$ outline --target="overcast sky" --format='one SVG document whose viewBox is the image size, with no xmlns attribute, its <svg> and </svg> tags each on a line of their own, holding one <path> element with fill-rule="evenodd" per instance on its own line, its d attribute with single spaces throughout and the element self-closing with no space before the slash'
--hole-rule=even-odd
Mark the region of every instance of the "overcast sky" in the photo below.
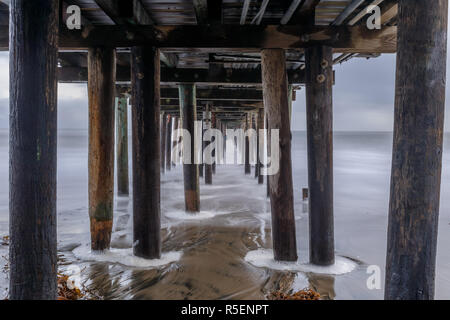
<svg viewBox="0 0 450 320">
<path fill-rule="evenodd" d="M 378 58 L 372 59 L 353 59 L 340 65 L 335 66 L 336 76 L 336 83 L 333 88 L 334 126 L 335 131 L 392 131 L 393 125 L 394 96 L 395 88 L 395 64 L 396 56 L 392 54 L 385 54 Z M 58 94 L 58 115 L 59 121 L 58 125 L 60 129 L 86 129 L 88 124 L 87 101 L 87 90 L 85 84 L 60 84 Z M 8 52 L 0 52 L 0 128 L 8 128 L 9 101 L 9 89 Z M 305 108 L 305 90 L 303 89 L 297 92 L 297 97 L 293 107 L 292 130 L 305 130 L 306 125 Z M 450 130 L 450 112 L 446 109 L 446 129 Z M 447 83 L 450 84 L 450 70 L 447 70 Z M 445 102 L 448 107 L 450 98 Z"/>
</svg>

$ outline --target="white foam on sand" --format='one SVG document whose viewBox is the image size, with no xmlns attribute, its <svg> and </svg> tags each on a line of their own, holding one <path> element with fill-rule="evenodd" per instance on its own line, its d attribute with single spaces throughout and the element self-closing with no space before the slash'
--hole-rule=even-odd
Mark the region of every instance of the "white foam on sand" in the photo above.
<svg viewBox="0 0 450 320">
<path fill-rule="evenodd" d="M 169 210 L 164 213 L 165 217 L 170 219 L 179 220 L 199 220 L 210 219 L 220 215 L 224 215 L 232 213 L 233 212 L 211 211 L 203 211 L 203 210 L 197 213 L 189 213 L 185 211 L 177 210 Z"/>
<path fill-rule="evenodd" d="M 102 252 L 92 252 L 89 245 L 81 245 L 73 250 L 73 254 L 80 260 L 89 261 L 103 262 L 118 263 L 129 267 L 146 268 L 155 268 L 164 266 L 177 261 L 182 257 L 182 253 L 178 251 L 169 252 L 161 254 L 161 259 L 146 259 L 134 256 L 132 248 L 122 249 L 116 249 L 112 248 L 109 250 Z"/>
<path fill-rule="evenodd" d="M 249 251 L 245 257 L 245 261 L 257 267 L 262 267 L 282 271 L 295 271 L 307 273 L 338 275 L 346 274 L 352 271 L 357 267 L 357 263 L 344 257 L 336 256 L 334 265 L 328 266 L 320 266 L 298 262 L 283 262 L 275 261 L 273 257 L 273 250 L 269 249 L 257 249 L 259 250 Z"/>
</svg>

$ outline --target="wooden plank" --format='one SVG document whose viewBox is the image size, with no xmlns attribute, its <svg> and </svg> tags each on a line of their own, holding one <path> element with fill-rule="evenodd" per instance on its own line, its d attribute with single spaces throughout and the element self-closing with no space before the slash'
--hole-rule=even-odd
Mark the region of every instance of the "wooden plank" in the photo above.
<svg viewBox="0 0 450 320">
<path fill-rule="evenodd" d="M 10 137 L 9 144 L 10 160 L 9 225 L 10 235 L 9 258 L 9 300 L 53 300 L 57 298 L 57 208 L 57 80 L 56 76 L 57 56 L 57 40 L 59 17 L 58 0 L 43 0 L 41 1 L 15 1 L 11 9 L 11 51 L 9 56 L 11 65 L 10 78 Z"/>
<path fill-rule="evenodd" d="M 397 27 L 386 26 L 379 30 L 370 30 L 363 26 L 308 27 L 287 25 L 283 26 L 275 25 L 266 25 L 262 26 L 246 25 L 187 26 L 118 26 L 96 26 L 86 27 L 82 30 L 67 30 L 63 27 L 60 32 L 59 46 L 61 50 L 66 49 L 86 49 L 92 46 L 111 46 L 119 48 L 150 44 L 166 50 L 176 50 L 187 51 L 191 50 L 204 51 L 238 51 L 259 52 L 261 48 L 277 48 L 290 49 L 303 48 L 317 44 L 330 46 L 334 48 L 334 52 L 363 53 L 396 53 L 396 43 Z M 8 46 L 8 31 L 6 26 L 0 26 L 0 49 L 6 50 Z"/>
<path fill-rule="evenodd" d="M 332 114 L 332 88 L 333 84 L 332 57 L 332 51 L 330 47 L 315 46 L 307 49 L 305 53 L 307 78 L 306 91 L 307 129 L 308 153 L 308 178 L 310 194 L 309 207 L 310 243 L 310 263 L 318 265 L 334 265 L 334 236 L 333 203 L 333 145 Z"/>
<path fill-rule="evenodd" d="M 182 82 L 187 83 L 194 83 L 216 85 L 246 84 L 251 85 L 261 85 L 261 73 L 260 69 L 232 69 L 224 68 L 218 73 L 211 73 L 206 69 L 174 68 L 161 68 L 161 85 L 175 85 Z M 77 67 L 58 67 L 58 81 L 61 83 L 72 83 L 70 82 L 81 83 L 87 81 L 87 68 Z M 290 70 L 288 73 L 288 80 L 290 84 L 301 84 L 305 82 L 305 74 L 304 70 Z M 121 66 L 117 66 L 117 70 L 116 81 L 122 83 L 130 83 L 130 68 Z"/>
<path fill-rule="evenodd" d="M 158 259 L 161 255 L 161 220 L 160 197 L 160 152 L 160 120 L 159 73 L 160 63 L 159 50 L 152 47 L 133 47 L 132 52 L 132 72 L 133 76 L 132 85 L 132 109 L 133 153 L 133 243 L 134 255 L 149 259 Z"/>
<path fill-rule="evenodd" d="M 279 158 L 275 160 L 275 155 L 268 151 L 274 162 L 279 160 L 279 170 L 268 176 L 270 183 L 270 194 L 272 225 L 272 232 L 274 255 L 275 260 L 280 261 L 297 261 L 297 255 L 293 193 L 292 171 L 291 156 L 291 135 L 287 94 L 288 87 L 286 74 L 285 55 L 284 50 L 280 49 L 265 49 L 261 51 L 262 63 L 262 70 L 263 86 L 264 104 L 268 119 L 269 130 L 279 130 Z M 276 167 L 275 163 L 271 164 Z"/>
<path fill-rule="evenodd" d="M 109 249 L 113 222 L 114 186 L 114 144 L 115 112 L 114 108 L 115 86 L 115 49 L 109 48 L 91 48 L 88 53 L 89 82 L 88 80 L 89 115 L 89 211 L 91 230 L 91 249 L 95 251 L 101 251 Z"/>
<path fill-rule="evenodd" d="M 394 134 L 389 212 L 386 269 L 385 298 L 399 300 L 429 300 L 434 298 L 435 284 L 435 274 L 441 179 L 446 80 L 448 1 L 444 0 L 429 1 L 425 0 L 408 1 L 400 0 L 398 11 L 399 37 L 396 76 L 396 93 L 394 119 Z"/>
</svg>

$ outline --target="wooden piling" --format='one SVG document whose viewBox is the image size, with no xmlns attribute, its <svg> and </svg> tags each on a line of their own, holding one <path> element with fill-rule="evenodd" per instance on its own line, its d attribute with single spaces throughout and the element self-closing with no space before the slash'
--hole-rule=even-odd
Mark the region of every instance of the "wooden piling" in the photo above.
<svg viewBox="0 0 450 320">
<path fill-rule="evenodd" d="M 244 159 L 245 163 L 244 164 L 245 172 L 246 176 L 247 174 L 251 174 L 250 157 L 250 138 L 248 135 L 248 131 L 250 128 L 250 122 L 249 115 L 247 112 L 245 120 L 245 127 L 244 125 L 245 133 L 245 147 L 244 153 L 245 151 Z"/>
<path fill-rule="evenodd" d="M 10 275 L 9 300 L 49 300 L 56 299 L 57 293 L 56 189 L 57 163 L 57 55 L 59 17 L 59 0 L 29 1 L 14 1 L 10 2 L 10 161 L 10 187 L 9 210 L 10 237 L 9 258 Z"/>
<path fill-rule="evenodd" d="M 410 1 L 400 0 L 398 14 L 398 37 L 394 134 L 388 231 L 385 294 L 386 299 L 426 300 L 434 298 L 436 249 L 437 240 L 441 177 L 446 78 L 447 30 L 448 1 L 442 0 L 428 1 L 424 0 Z"/>
<path fill-rule="evenodd" d="M 265 112 L 265 127 L 267 132 L 266 133 L 266 140 L 267 150 L 270 150 L 271 145 L 270 140 L 270 132 L 268 120 L 267 112 Z M 267 192 L 266 194 L 267 198 L 270 198 L 270 182 L 268 176 L 266 176 L 266 182 Z M 267 157 L 271 156 L 270 155 L 268 151 L 267 152 Z"/>
<path fill-rule="evenodd" d="M 179 127 L 179 119 L 178 117 L 174 117 L 173 119 L 174 127 L 173 133 L 174 135 L 177 131 Z M 178 148 L 177 143 L 178 142 L 174 140 L 172 143 L 172 151 L 179 152 L 177 148 Z M 172 167 L 174 167 L 175 168 L 177 164 L 176 162 L 172 162 Z"/>
<path fill-rule="evenodd" d="M 182 117 L 183 129 L 188 131 L 191 136 L 191 156 L 190 163 L 184 163 L 183 166 L 184 181 L 185 197 L 185 207 L 187 212 L 200 212 L 199 178 L 198 169 L 198 164 L 195 163 L 196 154 L 194 146 L 195 127 L 195 122 L 197 119 L 196 96 L 196 89 L 194 84 L 179 84 L 179 93 L 180 113 Z"/>
<path fill-rule="evenodd" d="M 172 157 L 171 153 L 172 149 L 172 127 L 173 119 L 171 115 L 168 115 L 168 118 L 166 124 L 166 130 L 165 128 L 166 134 L 166 151 L 165 149 L 166 154 L 165 159 L 166 157 L 166 171 L 170 171 L 172 167 Z"/>
<path fill-rule="evenodd" d="M 133 168 L 133 231 L 134 255 L 150 259 L 159 259 L 161 254 L 160 189 L 160 161 L 161 157 L 160 120 L 160 55 L 158 49 L 150 46 L 132 47 L 131 62 L 132 92 L 133 98 L 132 112 Z"/>
<path fill-rule="evenodd" d="M 89 48 L 88 55 L 88 69 L 89 121 L 89 208 L 91 231 L 91 250 L 104 250 L 109 249 L 113 222 L 114 176 L 114 120 L 115 112 L 114 108 L 116 63 L 115 49 L 103 47 Z"/>
<path fill-rule="evenodd" d="M 168 114 L 164 112 L 162 112 L 161 119 L 161 124 L 160 129 L 161 133 L 160 138 L 160 159 L 161 173 L 165 173 L 166 161 L 166 151 L 165 153 L 166 147 L 166 132 L 167 126 L 166 126 Z"/>
<path fill-rule="evenodd" d="M 212 179 L 213 171 L 212 164 L 209 164 L 205 163 L 204 166 L 205 173 L 204 174 L 205 180 L 205 184 L 210 185 L 212 184 Z M 211 114 L 210 109 L 208 104 L 205 109 L 204 116 L 204 129 L 205 131 L 211 128 Z M 205 148 L 212 142 L 204 142 L 203 144 L 204 148 Z M 211 159 L 203 159 L 209 162 L 210 162 Z"/>
<path fill-rule="evenodd" d="M 294 208 L 293 203 L 293 186 L 292 179 L 290 126 L 289 119 L 287 93 L 287 81 L 285 57 L 285 52 L 281 49 L 264 49 L 261 53 L 261 58 L 264 107 L 268 115 L 269 129 L 279 129 L 279 170 L 273 175 L 269 175 L 270 185 L 270 191 L 272 222 L 272 232 L 274 256 L 275 260 L 284 261 L 297 261 L 297 255 Z"/>
<path fill-rule="evenodd" d="M 252 127 L 254 128 L 256 136 L 256 148 L 253 149 L 252 152 L 253 155 L 256 155 L 255 162 L 255 179 L 258 179 L 259 175 L 259 165 L 258 161 L 259 145 L 259 134 L 258 130 L 259 130 L 257 118 L 258 114 L 257 113 L 253 113 L 252 116 Z"/>
<path fill-rule="evenodd" d="M 333 208 L 333 140 L 332 117 L 332 89 L 333 81 L 332 58 L 332 48 L 324 46 L 315 46 L 305 49 L 306 71 L 306 94 L 307 128 L 308 172 L 309 192 L 310 262 L 317 265 L 329 265 L 334 264 L 334 231 Z"/>
<path fill-rule="evenodd" d="M 127 97 L 121 96 L 116 99 L 117 108 L 116 106 L 116 153 L 117 177 L 118 195 L 129 195 L 129 180 L 128 157 L 128 101 Z"/>
<path fill-rule="evenodd" d="M 216 158 L 217 151 L 216 153 L 218 145 L 215 137 L 213 137 L 213 142 L 212 142 L 215 147 L 213 151 L 212 152 L 213 161 L 215 161 L 212 164 L 212 174 L 215 175 L 216 173 L 217 156 Z M 215 112 L 211 112 L 211 129 L 216 129 L 217 127 L 217 121 Z"/>
<path fill-rule="evenodd" d="M 259 130 L 264 130 L 264 109 L 260 109 L 258 112 L 258 133 L 257 149 L 258 147 L 257 154 L 257 162 L 256 168 L 258 175 L 258 184 L 263 184 L 264 182 L 264 177 L 261 173 L 262 164 L 261 159 L 259 154 L 263 152 L 262 151 L 264 147 L 264 139 L 263 135 L 261 140 Z"/>
</svg>

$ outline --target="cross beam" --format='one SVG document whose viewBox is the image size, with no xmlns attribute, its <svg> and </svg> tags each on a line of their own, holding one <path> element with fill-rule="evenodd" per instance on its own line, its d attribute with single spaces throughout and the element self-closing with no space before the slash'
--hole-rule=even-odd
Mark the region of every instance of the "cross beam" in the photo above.
<svg viewBox="0 0 450 320">
<path fill-rule="evenodd" d="M 198 26 L 194 25 L 172 26 L 132 26 L 116 25 L 114 26 L 87 26 L 82 30 L 69 30 L 63 26 L 60 30 L 59 41 L 59 48 L 70 50 L 78 49 L 84 50 L 90 47 L 105 46 L 121 48 L 142 45 L 153 45 L 167 51 L 221 51 L 258 52 L 263 48 L 299 49 L 319 44 L 333 47 L 335 52 L 362 53 L 396 53 L 397 27 L 385 26 L 380 30 L 370 30 L 363 26 L 324 26 L 307 27 L 296 25 L 267 25 L 263 26 L 247 25 L 230 25 Z M 0 31 L 0 49 L 6 50 L 9 44 L 8 33 L 8 26 L 1 26 Z"/>
<path fill-rule="evenodd" d="M 261 69 L 221 69 L 221 71 L 212 73 L 206 69 L 161 68 L 161 84 L 168 84 L 189 83 L 199 83 L 213 85 L 247 84 L 252 85 L 261 85 Z M 58 67 L 59 82 L 64 83 L 73 83 L 87 82 L 88 76 L 88 72 L 87 68 L 79 67 Z M 289 70 L 288 75 L 289 83 L 294 84 L 301 84 L 305 82 L 305 74 L 303 70 Z M 117 66 L 116 82 L 130 82 L 130 68 L 126 67 Z"/>
</svg>

